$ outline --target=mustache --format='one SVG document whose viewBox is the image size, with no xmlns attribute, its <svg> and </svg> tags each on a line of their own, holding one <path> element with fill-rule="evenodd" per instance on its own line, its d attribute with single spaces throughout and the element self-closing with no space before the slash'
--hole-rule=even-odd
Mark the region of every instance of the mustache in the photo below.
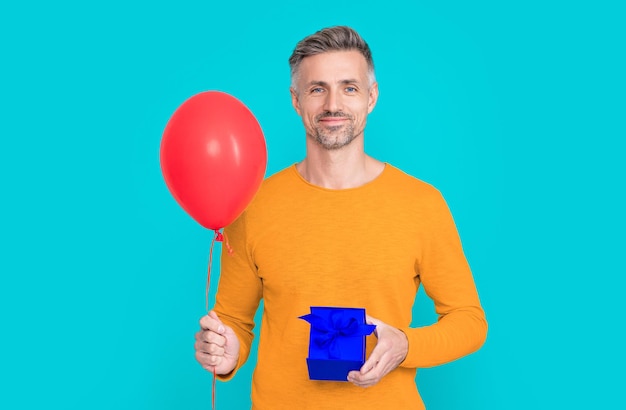
<svg viewBox="0 0 626 410">
<path fill-rule="evenodd" d="M 327 111 L 316 116 L 316 120 L 318 121 L 324 118 L 333 117 L 341 117 L 345 118 L 352 119 L 352 116 L 348 114 L 344 113 L 340 111 L 336 112 L 333 112 Z"/>
</svg>

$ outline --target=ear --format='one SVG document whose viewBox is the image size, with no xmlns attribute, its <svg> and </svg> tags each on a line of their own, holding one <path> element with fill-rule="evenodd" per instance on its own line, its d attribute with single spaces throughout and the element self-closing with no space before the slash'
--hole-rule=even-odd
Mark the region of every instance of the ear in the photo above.
<svg viewBox="0 0 626 410">
<path fill-rule="evenodd" d="M 292 105 L 298 114 L 299 115 L 301 116 L 301 113 L 299 105 L 298 96 L 297 91 L 292 87 L 290 87 L 291 98 L 292 100 Z"/>
<path fill-rule="evenodd" d="M 368 110 L 368 114 L 372 112 L 377 102 L 378 96 L 379 95 L 378 86 L 377 82 L 374 82 L 370 88 L 369 91 Z"/>
</svg>

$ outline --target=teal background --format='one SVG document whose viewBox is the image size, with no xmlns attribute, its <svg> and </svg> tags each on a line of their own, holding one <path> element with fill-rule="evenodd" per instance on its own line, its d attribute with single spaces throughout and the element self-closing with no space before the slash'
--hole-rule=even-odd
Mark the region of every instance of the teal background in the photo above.
<svg viewBox="0 0 626 410">
<path fill-rule="evenodd" d="M 0 307 L 2 312 L 0 408 L 7 409 L 165 409 L 210 408 L 211 378 L 194 360 L 193 337 L 204 309 L 204 290 L 211 233 L 198 226 L 173 200 L 162 181 L 158 156 L 161 133 L 172 112 L 189 96 L 208 89 L 232 93 L 255 113 L 265 132 L 269 156 L 267 176 L 301 159 L 304 154 L 304 138 L 299 118 L 290 106 L 287 58 L 298 40 L 324 26 L 350 24 L 362 34 L 373 49 L 380 89 L 379 104 L 369 119 L 366 140 L 367 152 L 437 186 L 447 199 L 455 217 L 490 324 L 489 338 L 480 352 L 446 365 L 418 371 L 417 382 L 429 410 L 623 408 L 624 348 L 624 237 L 625 39 L 623 1 L 480 1 L 292 2 L 68 2 L 16 2 L 0 5 L 0 184 L 1 190 Z M 217 404 L 220 409 L 247 409 L 254 356 L 231 383 L 217 383 Z M 415 306 L 415 325 L 432 322 L 431 304 L 421 292 Z M 212 296 L 219 274 L 219 259 L 213 266 Z"/>
</svg>

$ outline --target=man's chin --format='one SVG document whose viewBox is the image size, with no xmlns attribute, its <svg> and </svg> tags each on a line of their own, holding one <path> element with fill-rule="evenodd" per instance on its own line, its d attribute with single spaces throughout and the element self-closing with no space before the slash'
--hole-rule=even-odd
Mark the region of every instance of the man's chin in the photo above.
<svg viewBox="0 0 626 410">
<path fill-rule="evenodd" d="M 323 148 L 330 151 L 333 151 L 341 149 L 349 145 L 354 139 L 354 138 L 346 140 L 334 140 L 332 141 L 327 139 L 317 138 L 316 140 L 319 145 Z"/>
</svg>

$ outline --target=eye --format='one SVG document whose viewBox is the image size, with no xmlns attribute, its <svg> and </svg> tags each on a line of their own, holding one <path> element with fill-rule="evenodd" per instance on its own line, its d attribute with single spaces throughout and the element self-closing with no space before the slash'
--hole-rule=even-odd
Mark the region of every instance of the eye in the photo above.
<svg viewBox="0 0 626 410">
<path fill-rule="evenodd" d="M 345 88 L 346 92 L 351 93 L 353 93 L 357 91 L 356 87 L 350 86 L 349 86 Z"/>
<path fill-rule="evenodd" d="M 317 87 L 310 90 L 310 91 L 312 94 L 321 93 L 325 90 L 321 87 Z"/>
</svg>

